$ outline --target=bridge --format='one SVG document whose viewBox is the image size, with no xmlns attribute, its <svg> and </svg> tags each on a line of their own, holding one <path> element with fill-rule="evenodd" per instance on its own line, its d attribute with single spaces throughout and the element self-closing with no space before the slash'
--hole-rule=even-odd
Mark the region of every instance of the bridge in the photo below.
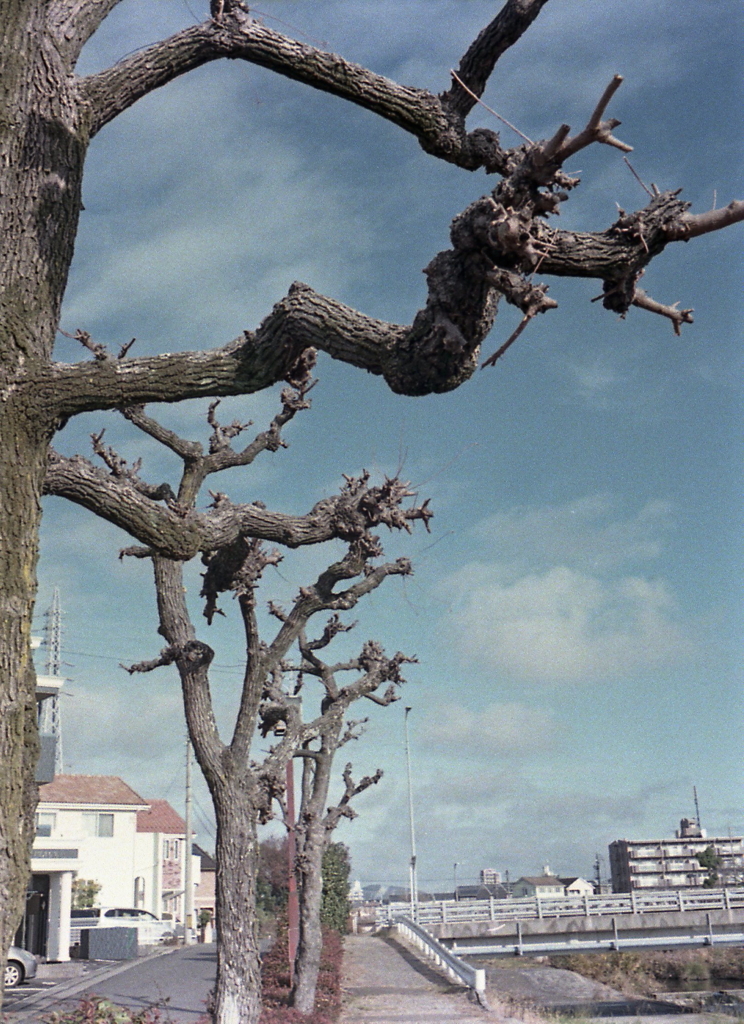
<svg viewBox="0 0 744 1024">
<path fill-rule="evenodd" d="M 625 949 L 744 944 L 744 888 L 718 890 L 672 890 L 591 896 L 469 901 L 436 901 L 383 907 L 378 915 L 378 925 L 391 924 L 401 917 L 409 917 L 454 953 L 460 955 L 538 955 L 551 953 L 596 952 Z"/>
</svg>

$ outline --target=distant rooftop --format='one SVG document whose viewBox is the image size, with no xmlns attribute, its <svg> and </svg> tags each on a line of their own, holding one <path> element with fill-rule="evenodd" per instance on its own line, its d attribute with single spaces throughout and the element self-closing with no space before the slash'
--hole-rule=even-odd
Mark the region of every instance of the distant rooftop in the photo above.
<svg viewBox="0 0 744 1024">
<path fill-rule="evenodd" d="M 560 880 L 557 877 L 549 875 L 544 875 L 542 876 L 523 876 L 517 881 L 524 881 L 532 885 L 537 886 L 555 885 L 560 884 Z"/>
<path fill-rule="evenodd" d="M 203 872 L 216 871 L 216 861 L 211 855 L 201 848 L 198 844 L 194 843 L 192 846 L 192 854 L 200 857 L 201 865 L 201 871 Z"/>
<path fill-rule="evenodd" d="M 137 832 L 144 833 L 161 833 L 171 835 L 186 835 L 186 825 L 184 820 L 171 806 L 166 800 L 149 800 L 150 809 L 137 812 Z"/>
<path fill-rule="evenodd" d="M 41 802 L 80 804 L 97 804 L 139 806 L 147 806 L 147 802 L 120 778 L 115 776 L 81 775 L 62 775 L 55 776 L 54 781 L 39 786 L 39 798 Z"/>
</svg>

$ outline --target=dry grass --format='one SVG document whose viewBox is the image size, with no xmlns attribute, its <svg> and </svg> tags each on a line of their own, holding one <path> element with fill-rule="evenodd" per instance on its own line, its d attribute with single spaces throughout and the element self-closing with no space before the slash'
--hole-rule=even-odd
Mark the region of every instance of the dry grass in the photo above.
<svg viewBox="0 0 744 1024">
<path fill-rule="evenodd" d="M 704 986 L 711 982 L 725 982 L 740 981 L 744 988 L 744 949 L 730 947 L 724 948 L 682 950 L 671 952 L 616 952 L 604 954 L 576 954 L 550 958 L 551 965 L 571 970 L 583 976 L 610 986 L 628 994 L 648 996 L 658 992 L 666 982 L 684 983 L 693 986 L 697 982 Z"/>
</svg>

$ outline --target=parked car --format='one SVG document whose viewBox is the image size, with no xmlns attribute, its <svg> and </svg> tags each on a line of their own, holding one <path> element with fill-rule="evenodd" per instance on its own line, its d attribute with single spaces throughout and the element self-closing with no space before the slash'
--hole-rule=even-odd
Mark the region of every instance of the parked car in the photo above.
<svg viewBox="0 0 744 1024">
<path fill-rule="evenodd" d="M 79 942 L 81 930 L 86 928 L 107 927 L 124 927 L 131 926 L 137 927 L 141 943 L 160 942 L 175 935 L 175 926 L 173 921 L 159 919 L 149 911 L 136 908 L 96 908 L 75 909 L 71 910 L 71 941 L 73 945 Z"/>
<path fill-rule="evenodd" d="M 13 988 L 35 976 L 37 972 L 37 962 L 36 957 L 24 949 L 11 945 L 5 967 L 5 988 Z"/>
</svg>

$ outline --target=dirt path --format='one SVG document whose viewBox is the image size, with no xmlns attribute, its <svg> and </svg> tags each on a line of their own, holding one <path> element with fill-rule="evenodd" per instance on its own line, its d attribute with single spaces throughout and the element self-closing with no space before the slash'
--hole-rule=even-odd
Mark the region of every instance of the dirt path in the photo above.
<svg viewBox="0 0 744 1024">
<path fill-rule="evenodd" d="M 451 985 L 394 938 L 385 939 L 370 935 L 349 935 L 344 940 L 344 964 L 343 981 L 344 1005 L 339 1024 L 463 1024 L 487 1024 L 499 1019 L 470 1001 L 466 990 L 459 986 Z"/>
</svg>

